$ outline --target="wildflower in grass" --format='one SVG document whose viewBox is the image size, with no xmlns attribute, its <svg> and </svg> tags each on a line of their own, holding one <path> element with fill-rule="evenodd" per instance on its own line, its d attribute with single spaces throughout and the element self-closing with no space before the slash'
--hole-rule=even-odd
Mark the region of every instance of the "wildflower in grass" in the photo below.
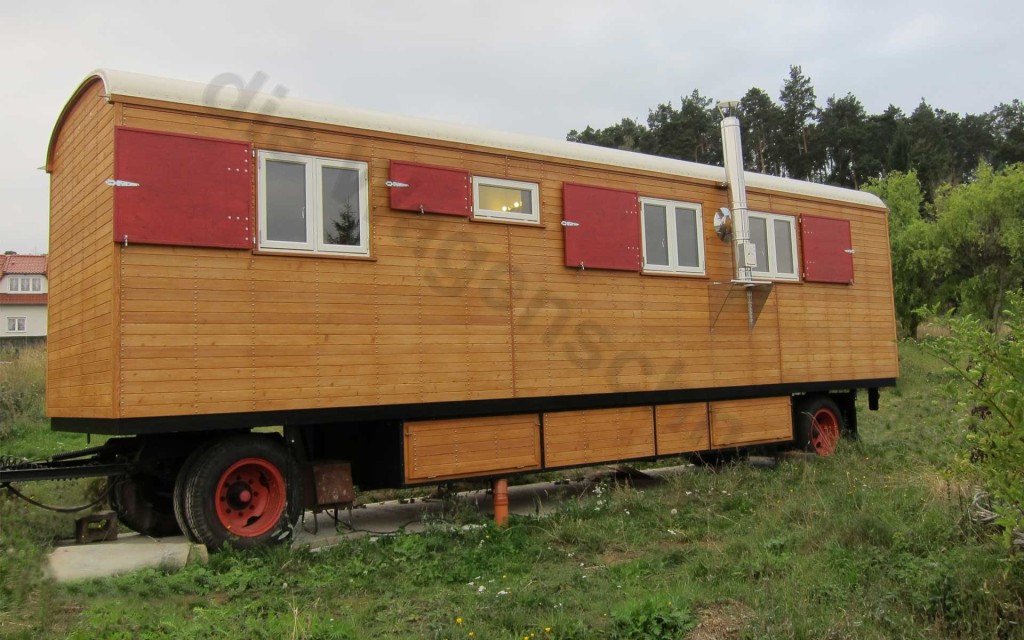
<svg viewBox="0 0 1024 640">
<path fill-rule="evenodd" d="M 545 627 L 545 633 L 551 633 L 551 627 Z"/>
<path fill-rule="evenodd" d="M 457 617 L 456 619 L 456 623 L 457 625 L 461 625 L 463 624 L 463 620 L 461 617 Z"/>
</svg>

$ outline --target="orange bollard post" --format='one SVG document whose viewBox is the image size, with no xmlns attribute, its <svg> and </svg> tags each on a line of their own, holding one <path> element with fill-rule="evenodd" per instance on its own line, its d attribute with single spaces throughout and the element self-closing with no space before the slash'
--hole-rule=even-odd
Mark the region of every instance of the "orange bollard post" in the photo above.
<svg viewBox="0 0 1024 640">
<path fill-rule="evenodd" d="M 502 527 L 506 525 L 508 516 L 508 487 L 506 479 L 494 479 L 492 487 L 494 515 L 494 519 L 497 526 Z"/>
</svg>

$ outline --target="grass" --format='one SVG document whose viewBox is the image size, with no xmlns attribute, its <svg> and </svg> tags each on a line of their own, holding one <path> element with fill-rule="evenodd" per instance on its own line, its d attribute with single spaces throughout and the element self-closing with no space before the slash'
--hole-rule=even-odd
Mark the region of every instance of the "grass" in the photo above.
<svg viewBox="0 0 1024 640">
<path fill-rule="evenodd" d="M 208 566 L 190 566 L 175 572 L 149 570 L 118 578 L 59 587 L 37 575 L 49 534 L 70 528 L 11 502 L 0 501 L 0 633 L 13 637 L 130 638 L 194 637 L 309 638 L 911 638 L 1024 638 L 1024 571 L 987 532 L 966 518 L 969 490 L 947 471 L 958 442 L 952 404 L 937 391 L 948 376 L 914 344 L 901 347 L 902 374 L 898 388 L 883 393 L 882 412 L 861 411 L 861 440 L 844 442 L 835 457 L 811 462 L 785 462 L 770 470 L 742 464 L 698 470 L 643 489 L 602 485 L 545 519 L 512 518 L 509 528 L 495 529 L 481 515 L 457 509 L 459 521 L 483 524 L 478 528 L 437 527 L 423 534 L 354 539 L 318 553 L 280 549 L 215 555 Z"/>
</svg>

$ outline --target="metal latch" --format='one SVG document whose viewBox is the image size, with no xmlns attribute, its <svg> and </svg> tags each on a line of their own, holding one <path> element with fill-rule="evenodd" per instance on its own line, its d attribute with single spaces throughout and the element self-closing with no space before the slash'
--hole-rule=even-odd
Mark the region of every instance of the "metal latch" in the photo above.
<svg viewBox="0 0 1024 640">
<path fill-rule="evenodd" d="M 111 179 L 105 180 L 105 184 L 112 187 L 136 187 L 140 186 L 139 183 L 121 180 Z"/>
<path fill-rule="evenodd" d="M 564 227 L 579 227 L 580 225 L 579 223 L 565 220 L 563 220 L 560 224 Z"/>
<path fill-rule="evenodd" d="M 409 184 L 395 181 L 388 180 L 385 183 L 386 186 L 392 188 L 404 188 L 409 187 Z"/>
<path fill-rule="evenodd" d="M 856 253 L 854 249 L 845 249 L 844 252 L 850 254 L 854 254 Z"/>
</svg>

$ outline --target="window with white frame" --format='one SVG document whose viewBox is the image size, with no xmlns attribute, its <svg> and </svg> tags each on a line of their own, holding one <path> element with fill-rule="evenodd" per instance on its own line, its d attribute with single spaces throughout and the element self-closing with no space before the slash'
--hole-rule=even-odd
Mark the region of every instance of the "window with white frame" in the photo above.
<svg viewBox="0 0 1024 640">
<path fill-rule="evenodd" d="M 641 198 L 643 232 L 642 237 L 644 261 L 644 270 L 653 272 L 704 274 L 704 259 L 702 209 L 699 204 L 648 198 Z"/>
<path fill-rule="evenodd" d="M 20 291 L 20 278 L 16 277 L 9 277 L 8 279 L 9 287 L 9 291 L 16 292 Z"/>
<path fill-rule="evenodd" d="M 787 280 L 798 280 L 797 262 L 796 219 L 792 216 L 754 212 L 749 212 L 748 217 L 748 229 L 751 242 L 756 246 L 756 264 L 752 270 L 754 276 L 772 279 Z"/>
<path fill-rule="evenodd" d="M 42 278 L 36 277 L 31 279 L 31 288 L 32 292 L 41 292 L 41 284 Z"/>
<path fill-rule="evenodd" d="M 26 332 L 26 317 L 7 317 L 7 331 L 10 333 L 22 333 Z"/>
<path fill-rule="evenodd" d="M 259 249 L 354 255 L 369 255 L 368 167 L 366 163 L 278 152 L 259 151 Z"/>
<path fill-rule="evenodd" d="M 472 180 L 474 201 L 473 218 L 480 219 L 520 222 L 540 224 L 539 184 L 533 183 L 473 176 Z"/>
</svg>

